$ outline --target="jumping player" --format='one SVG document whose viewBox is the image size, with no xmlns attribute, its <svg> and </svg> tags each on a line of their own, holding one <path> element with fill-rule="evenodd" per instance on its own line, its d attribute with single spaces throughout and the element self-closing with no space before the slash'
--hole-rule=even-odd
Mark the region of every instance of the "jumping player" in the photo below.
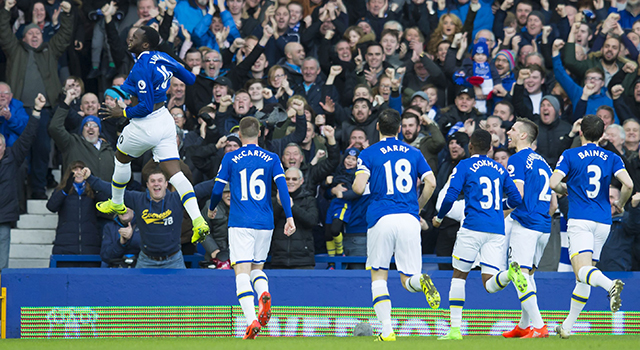
<svg viewBox="0 0 640 350">
<path fill-rule="evenodd" d="M 268 290 L 268 278 L 262 270 L 269 251 L 274 225 L 274 217 L 271 199 L 271 182 L 275 181 L 280 199 L 287 219 L 283 232 L 288 236 L 292 235 L 296 229 L 292 215 L 291 203 L 282 165 L 278 156 L 259 147 L 258 140 L 260 129 L 259 121 L 252 117 L 245 117 L 239 123 L 239 136 L 244 146 L 224 155 L 212 193 L 208 216 L 211 218 L 215 217 L 217 206 L 221 198 L 225 185 L 229 184 L 231 191 L 231 199 L 228 223 L 230 259 L 236 275 L 236 292 L 248 324 L 244 339 L 255 339 L 262 326 L 266 325 L 270 318 L 271 297 Z M 255 313 L 253 288 L 257 292 L 259 299 L 259 310 L 257 318 Z M 325 132 L 333 132 L 331 128 L 326 128 Z"/>
<path fill-rule="evenodd" d="M 570 311 L 564 322 L 556 327 L 556 331 L 560 337 L 565 339 L 569 337 L 573 326 L 589 297 L 592 286 L 604 288 L 609 294 L 611 312 L 617 312 L 621 305 L 621 292 L 625 283 L 618 279 L 612 281 L 594 266 L 599 259 L 602 248 L 607 239 L 612 221 L 611 214 L 611 204 L 609 200 L 609 185 L 613 174 L 622 184 L 620 199 L 613 204 L 621 210 L 633 192 L 633 182 L 619 156 L 596 145 L 604 133 L 604 122 L 596 115 L 586 115 L 580 123 L 580 136 L 583 146 L 564 151 L 550 180 L 550 187 L 560 195 L 568 193 L 569 206 L 567 231 L 569 242 L 569 251 L 574 273 L 577 279 L 571 300 Z"/>
<path fill-rule="evenodd" d="M 513 220 L 510 239 L 511 259 L 518 263 L 528 283 L 525 291 L 516 290 L 521 303 L 522 315 L 520 322 L 511 331 L 502 333 L 505 338 L 529 338 L 548 337 L 548 330 L 542 319 L 537 303 L 536 286 L 533 276 L 536 267 L 539 263 L 545 248 L 548 242 L 551 229 L 551 217 L 549 213 L 552 196 L 549 181 L 551 174 L 551 168 L 543 158 L 531 149 L 532 143 L 536 140 L 538 133 L 538 126 L 528 119 L 518 118 L 516 122 L 507 133 L 510 148 L 515 148 L 517 153 L 509 158 L 507 169 L 519 192 L 523 198 L 522 202 L 510 215 Z M 528 326 L 531 319 L 533 326 L 533 330 Z"/>
<path fill-rule="evenodd" d="M 458 232 L 452 255 L 453 273 L 449 295 L 451 327 L 448 333 L 438 340 L 457 340 L 462 339 L 460 328 L 465 297 L 465 289 L 466 279 L 479 252 L 483 284 L 489 293 L 494 293 L 503 289 L 512 281 L 521 292 L 526 291 L 527 283 L 516 262 L 511 263 L 508 271 L 504 271 L 504 260 L 505 231 L 503 207 L 514 208 L 522 202 L 517 188 L 502 165 L 486 156 L 491 148 L 492 139 L 490 133 L 479 128 L 471 136 L 469 146 L 470 158 L 462 160 L 454 169 L 449 180 L 450 185 L 437 216 L 432 221 L 434 226 L 438 227 L 458 197 L 460 191 L 464 191 L 465 205 L 465 221 Z M 507 195 L 507 200 L 503 201 L 503 190 Z"/>
<path fill-rule="evenodd" d="M 367 236 L 367 257 L 366 268 L 371 270 L 373 304 L 376 314 L 382 325 L 382 333 L 378 335 L 377 341 L 396 341 L 391 322 L 391 302 L 387 286 L 388 271 L 391 258 L 395 254 L 397 269 L 400 273 L 401 282 L 405 289 L 413 293 L 423 291 L 431 308 L 438 308 L 440 301 L 440 296 L 428 274 L 421 274 L 422 261 L 419 211 L 426 203 L 432 194 L 436 184 L 434 175 L 421 152 L 396 138 L 400 130 L 401 120 L 399 113 L 391 108 L 380 113 L 377 126 L 381 140 L 360 153 L 356 175 L 352 190 L 362 196 L 369 181 L 371 201 L 366 213 L 368 229 Z M 422 192 L 418 199 L 418 179 L 425 183 Z"/>
<path fill-rule="evenodd" d="M 122 102 L 114 106 L 103 106 L 99 112 L 102 117 L 110 118 L 123 116 L 129 118 L 130 124 L 125 127 L 117 142 L 114 173 L 112 179 L 112 198 L 107 201 L 97 203 L 96 207 L 101 212 L 109 214 L 126 214 L 126 208 L 123 202 L 125 188 L 131 177 L 130 163 L 132 159 L 139 157 L 149 149 L 153 149 L 154 160 L 160 162 L 160 166 L 180 195 L 183 205 L 193 221 L 193 236 L 192 241 L 197 242 L 203 239 L 209 232 L 209 227 L 200 213 L 192 185 L 180 169 L 180 159 L 177 146 L 175 124 L 171 115 L 165 107 L 166 92 L 174 75 L 189 86 L 195 82 L 195 76 L 166 53 L 154 51 L 160 40 L 159 34 L 151 27 L 143 26 L 135 31 L 128 43 L 128 49 L 137 59 L 128 77 L 122 86 L 122 90 L 130 94 L 137 104 L 127 107 Z"/>
</svg>

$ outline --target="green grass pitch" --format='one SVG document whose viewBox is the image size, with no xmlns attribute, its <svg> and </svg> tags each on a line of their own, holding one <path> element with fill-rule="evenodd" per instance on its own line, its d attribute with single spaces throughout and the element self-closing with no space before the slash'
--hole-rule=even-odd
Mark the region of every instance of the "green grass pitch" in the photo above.
<svg viewBox="0 0 640 350">
<path fill-rule="evenodd" d="M 231 338 L 145 338 L 42 340 L 9 339 L 0 341 L 0 350 L 25 349 L 68 350 L 80 349 L 85 350 L 103 349 L 107 350 L 146 349 L 160 350 L 195 349 L 238 349 L 259 350 L 263 349 L 292 350 L 307 350 L 318 349 L 324 350 L 339 349 L 343 350 L 360 349 L 426 349 L 431 348 L 441 350 L 498 350 L 502 349 L 517 350 L 561 350 L 578 349 L 582 350 L 593 349 L 640 349 L 640 336 L 636 335 L 603 336 L 597 335 L 578 335 L 565 340 L 554 337 L 546 339 L 505 339 L 500 337 L 480 336 L 467 336 L 461 341 L 438 341 L 436 337 L 399 337 L 396 342 L 382 343 L 374 342 L 374 337 L 306 337 L 281 338 L 259 337 L 254 341 Z"/>
</svg>

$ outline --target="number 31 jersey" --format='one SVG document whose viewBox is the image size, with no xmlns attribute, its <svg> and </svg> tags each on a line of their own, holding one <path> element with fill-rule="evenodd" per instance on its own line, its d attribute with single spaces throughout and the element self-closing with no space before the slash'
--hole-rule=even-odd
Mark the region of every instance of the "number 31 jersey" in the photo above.
<svg viewBox="0 0 640 350">
<path fill-rule="evenodd" d="M 422 179 L 432 172 L 423 155 L 419 150 L 395 138 L 386 138 L 362 151 L 359 156 L 356 175 L 361 172 L 369 174 L 369 186 L 371 194 L 370 204 L 367 210 L 367 222 L 368 228 L 373 227 L 379 219 L 386 215 L 404 213 L 414 215 L 419 221 L 419 211 L 418 196 L 416 184 L 418 177 Z"/>
<path fill-rule="evenodd" d="M 555 171 L 564 174 L 568 191 L 569 209 L 568 213 L 569 219 L 582 219 L 610 225 L 612 221 L 611 216 L 611 206 L 609 200 L 609 187 L 612 175 L 616 175 L 622 171 L 626 171 L 624 164 L 619 156 L 592 143 L 588 143 L 584 146 L 564 151 L 557 164 Z"/>
<path fill-rule="evenodd" d="M 273 181 L 279 177 L 284 177 L 284 171 L 279 158 L 276 154 L 265 150 L 255 145 L 249 144 L 224 155 L 216 180 L 230 185 L 231 197 L 228 227 L 237 227 L 264 230 L 274 229 L 274 217 L 271 199 L 271 188 Z"/>
</svg>

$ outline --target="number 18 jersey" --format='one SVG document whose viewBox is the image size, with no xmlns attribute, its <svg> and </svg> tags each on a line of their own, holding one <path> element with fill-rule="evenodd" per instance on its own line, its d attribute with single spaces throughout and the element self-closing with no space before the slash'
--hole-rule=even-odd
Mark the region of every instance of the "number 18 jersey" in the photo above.
<svg viewBox="0 0 640 350">
<path fill-rule="evenodd" d="M 231 197 L 228 227 L 237 227 L 264 230 L 274 230 L 274 217 L 271 198 L 271 184 L 279 177 L 284 177 L 284 171 L 279 158 L 276 154 L 265 150 L 255 145 L 249 144 L 224 155 L 216 180 L 230 185 Z"/>
<path fill-rule="evenodd" d="M 369 184 L 371 195 L 370 202 L 367 212 L 367 228 L 373 227 L 379 219 L 386 215 L 404 213 L 414 215 L 419 221 L 419 211 L 418 196 L 416 184 L 418 177 L 423 178 L 432 172 L 423 155 L 419 150 L 397 139 L 389 137 L 380 141 L 361 152 L 358 161 L 358 168 L 356 174 L 364 172 L 370 175 Z"/>
<path fill-rule="evenodd" d="M 609 187 L 612 175 L 616 175 L 622 171 L 626 171 L 624 164 L 619 156 L 592 143 L 588 143 L 584 146 L 564 151 L 557 164 L 555 171 L 564 174 L 568 191 L 569 209 L 568 213 L 569 219 L 582 219 L 610 225 L 612 221 L 611 216 L 611 206 L 609 200 Z"/>
</svg>

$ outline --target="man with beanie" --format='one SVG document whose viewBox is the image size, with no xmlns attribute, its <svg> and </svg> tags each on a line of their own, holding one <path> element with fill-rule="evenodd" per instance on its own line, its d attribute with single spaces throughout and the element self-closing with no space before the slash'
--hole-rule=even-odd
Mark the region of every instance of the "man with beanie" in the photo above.
<svg viewBox="0 0 640 350">
<path fill-rule="evenodd" d="M 113 163 L 114 151 L 110 144 L 100 137 L 102 130 L 102 125 L 101 121 L 97 116 L 91 115 L 84 117 L 77 133 L 71 133 L 65 129 L 64 123 L 69 111 L 69 105 L 72 101 L 74 97 L 72 93 L 68 92 L 56 111 L 48 128 L 49 132 L 57 147 L 62 153 L 62 168 L 66 169 L 68 165 L 75 161 L 80 161 L 84 162 L 94 175 L 105 181 L 110 182 L 114 168 L 114 161 Z"/>
<path fill-rule="evenodd" d="M 534 41 L 540 48 L 542 44 L 542 33 L 544 25 L 547 21 L 546 17 L 543 12 L 536 10 L 531 12 L 528 16 L 526 25 L 523 29 L 519 34 L 522 40 L 521 41 L 520 46 L 529 45 Z M 552 41 L 558 36 L 556 32 L 557 32 L 555 25 L 551 24 L 552 28 L 554 29 L 549 36 L 548 40 Z"/>
<path fill-rule="evenodd" d="M 515 82 L 515 77 L 513 71 L 515 67 L 515 57 L 512 51 L 508 50 L 500 50 L 496 55 L 493 61 L 496 69 L 502 81 L 503 88 L 507 91 L 511 91 L 512 86 Z"/>
<path fill-rule="evenodd" d="M 527 106 L 525 102 L 525 92 L 524 81 L 531 77 L 532 71 L 528 69 L 520 69 L 518 79 L 514 87 L 513 104 L 516 115 L 529 119 L 536 123 L 539 128 L 539 135 L 537 139 L 537 147 L 536 152 L 543 156 L 549 165 L 553 167 L 564 150 L 562 139 L 571 131 L 572 126 L 560 118 L 563 110 L 561 103 L 562 100 L 553 95 L 547 95 L 543 96 L 539 105 L 539 113 L 534 113 L 532 109 Z"/>
</svg>

